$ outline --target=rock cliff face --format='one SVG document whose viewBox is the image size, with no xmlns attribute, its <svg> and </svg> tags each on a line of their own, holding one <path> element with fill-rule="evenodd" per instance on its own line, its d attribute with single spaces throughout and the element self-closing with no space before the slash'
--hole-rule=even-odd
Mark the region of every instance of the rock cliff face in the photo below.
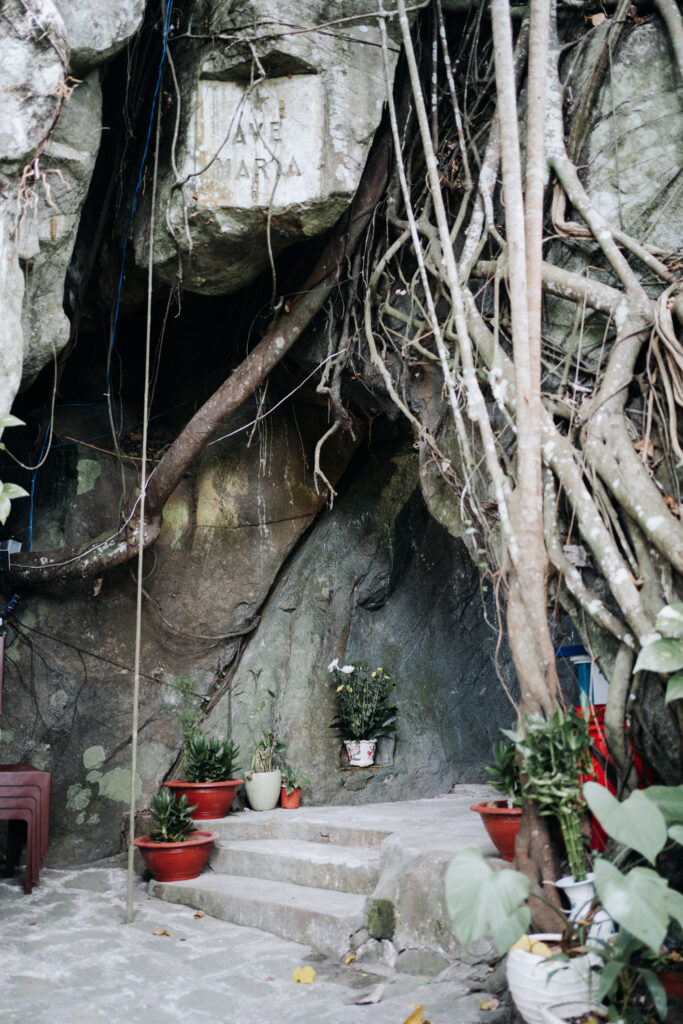
<svg viewBox="0 0 683 1024">
<path fill-rule="evenodd" d="M 51 407 L 52 365 L 70 340 L 78 345 L 58 381 L 52 449 L 44 467 L 19 479 L 33 496 L 15 507 L 11 531 L 38 550 L 85 544 L 117 531 L 138 487 L 142 364 L 148 260 L 152 241 L 153 357 L 152 467 L 193 412 L 244 357 L 287 292 L 282 283 L 303 244 L 313 241 L 309 255 L 351 203 L 382 115 L 386 88 L 373 0 L 338 3 L 324 0 L 183 0 L 172 7 L 155 121 L 149 118 L 161 60 L 159 8 L 141 1 L 5 0 L 0 21 L 0 413 L 8 411 L 22 388 L 29 427 L 18 444 L 28 465 L 37 465 Z M 181 481 L 164 509 L 161 537 L 145 557 L 140 751 L 136 784 L 143 807 L 178 758 L 183 720 L 194 718 L 211 732 L 236 738 L 244 771 L 261 722 L 270 727 L 278 714 L 290 761 L 310 776 L 309 802 L 362 802 L 436 794 L 458 781 L 480 780 L 497 728 L 510 724 L 513 711 L 495 673 L 514 691 L 514 677 L 505 646 L 497 653 L 496 603 L 480 594 L 477 572 L 460 539 L 459 509 L 437 466 L 421 465 L 376 372 L 358 355 L 356 372 L 343 381 L 344 396 L 354 407 L 353 432 L 340 431 L 323 447 L 323 469 L 338 496 L 331 510 L 314 475 L 317 443 L 329 428 L 329 392 L 300 381 L 336 349 L 345 313 L 340 300 L 330 316 L 320 317 L 289 363 L 245 404 Z M 25 594 L 8 624 L 0 761 L 27 760 L 54 773 L 53 865 L 113 853 L 128 801 L 135 596 L 135 572 L 124 565 L 97 578 Z M 617 58 L 625 72 L 602 104 L 588 149 L 586 186 L 600 208 L 655 245 L 676 248 L 680 231 L 680 98 L 659 25 L 633 25 Z M 350 772 L 332 730 L 333 697 L 326 665 L 336 656 L 389 666 L 397 681 L 397 744 L 393 765 Z M 576 307 L 547 299 L 560 333 L 571 331 Z M 602 41 L 602 28 L 584 44 L 572 74 L 577 79 Z M 160 150 L 154 204 L 151 161 L 140 174 L 143 146 L 156 147 Z M 389 39 L 391 76 L 399 52 L 396 37 Z M 398 340 L 402 299 L 394 297 Z M 112 346 L 112 325 L 119 302 L 122 310 Z M 443 8 L 462 11 L 466 0 L 453 0 Z"/>
</svg>

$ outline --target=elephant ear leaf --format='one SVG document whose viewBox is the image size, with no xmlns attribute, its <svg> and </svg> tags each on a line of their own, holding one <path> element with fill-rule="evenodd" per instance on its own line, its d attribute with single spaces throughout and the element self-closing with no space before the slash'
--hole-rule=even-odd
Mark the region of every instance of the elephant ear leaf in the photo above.
<svg viewBox="0 0 683 1024">
<path fill-rule="evenodd" d="M 672 701 L 683 698 L 683 672 L 677 672 L 668 679 L 665 699 L 665 703 L 668 704 Z"/>
<path fill-rule="evenodd" d="M 676 637 L 656 640 L 641 649 L 634 667 L 634 672 L 647 670 L 663 674 L 675 672 L 683 668 L 683 638 Z"/>
<path fill-rule="evenodd" d="M 492 935 L 499 953 L 503 954 L 529 928 L 530 912 L 526 904 L 530 886 L 528 879 L 519 872 L 511 870 L 493 870 L 485 861 L 480 851 L 471 845 L 458 853 L 449 866 L 445 879 L 446 900 L 456 936 L 465 948 L 473 941 L 485 935 Z"/>
<path fill-rule="evenodd" d="M 666 842 L 667 836 L 667 826 L 664 816 L 658 806 L 647 798 L 642 790 L 635 790 L 625 801 L 620 802 L 605 788 L 594 782 L 586 782 L 583 790 L 586 801 L 591 811 L 608 834 L 617 841 L 640 853 L 652 863 Z"/>
<path fill-rule="evenodd" d="M 658 614 L 655 625 L 655 629 L 659 632 L 667 636 L 683 636 L 683 604 L 679 603 L 665 606 Z"/>
<path fill-rule="evenodd" d="M 594 866 L 596 891 L 604 907 L 613 920 L 657 953 L 668 930 L 670 913 L 678 919 L 683 903 L 683 897 L 669 888 L 665 879 L 649 868 L 635 868 L 623 875 L 612 863 L 600 858 Z M 677 895 L 680 903 L 671 900 Z"/>
</svg>

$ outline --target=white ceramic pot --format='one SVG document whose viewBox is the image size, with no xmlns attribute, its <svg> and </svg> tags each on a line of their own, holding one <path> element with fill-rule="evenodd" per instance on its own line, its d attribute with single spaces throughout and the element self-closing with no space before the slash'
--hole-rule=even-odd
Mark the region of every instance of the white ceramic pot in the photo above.
<svg viewBox="0 0 683 1024">
<path fill-rule="evenodd" d="M 370 739 L 366 740 L 343 740 L 348 754 L 349 762 L 351 766 L 365 767 L 373 764 L 377 739 Z"/>
<path fill-rule="evenodd" d="M 592 965 L 601 963 L 597 954 L 588 953 L 565 962 L 543 958 L 520 949 L 514 949 L 508 954 L 506 968 L 508 986 L 517 1009 L 527 1024 L 546 1024 L 542 1014 L 543 1008 L 565 1001 L 581 1000 L 589 1003 L 597 993 L 598 977 L 591 969 Z M 541 939 L 549 945 L 560 940 L 560 934 L 536 934 L 532 939 Z"/>
<path fill-rule="evenodd" d="M 245 772 L 245 790 L 250 805 L 253 810 L 271 810 L 276 807 L 279 799 L 282 783 L 281 770 L 277 770 L 269 772 Z"/>
<path fill-rule="evenodd" d="M 588 1014 L 591 1012 L 600 1012 L 607 1020 L 607 1011 L 605 1007 L 593 1002 L 588 1002 L 580 1000 L 576 1001 L 566 1001 L 554 1004 L 549 1007 L 545 1007 L 542 1011 L 542 1016 L 543 1024 L 566 1024 L 567 1021 L 582 1014 Z"/>
<path fill-rule="evenodd" d="M 570 904 L 569 919 L 573 921 L 585 917 L 595 896 L 594 873 L 589 872 L 584 880 L 577 882 L 572 875 L 565 876 L 557 880 L 555 886 L 565 892 Z M 587 942 L 591 940 L 604 941 L 614 934 L 614 924 L 606 910 L 600 909 L 596 913 L 588 933 Z"/>
</svg>

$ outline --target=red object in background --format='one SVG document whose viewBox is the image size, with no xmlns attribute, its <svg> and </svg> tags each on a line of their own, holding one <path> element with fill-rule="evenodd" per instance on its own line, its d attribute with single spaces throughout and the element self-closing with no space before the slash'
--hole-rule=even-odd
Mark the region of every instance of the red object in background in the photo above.
<svg viewBox="0 0 683 1024">
<path fill-rule="evenodd" d="M 588 727 L 590 737 L 593 768 L 593 775 L 581 777 L 583 782 L 592 779 L 616 796 L 617 782 L 617 772 L 608 752 L 604 728 L 605 705 L 591 705 Z M 600 852 L 604 851 L 608 837 L 599 823 L 591 815 L 591 848 Z M 639 788 L 644 788 L 656 781 L 652 774 L 644 765 L 637 753 L 632 748 L 634 765 L 639 781 Z M 581 716 L 581 709 L 577 707 L 577 711 Z"/>
<path fill-rule="evenodd" d="M 49 809 L 51 785 L 51 774 L 27 764 L 2 764 L 0 768 L 0 820 L 6 820 L 10 823 L 8 827 L 7 859 L 5 873 L 10 878 L 18 862 L 23 844 L 23 827 L 20 822 L 25 822 L 27 847 L 26 858 L 25 892 L 29 895 L 33 883 L 38 881 L 40 868 L 48 850 Z"/>
</svg>

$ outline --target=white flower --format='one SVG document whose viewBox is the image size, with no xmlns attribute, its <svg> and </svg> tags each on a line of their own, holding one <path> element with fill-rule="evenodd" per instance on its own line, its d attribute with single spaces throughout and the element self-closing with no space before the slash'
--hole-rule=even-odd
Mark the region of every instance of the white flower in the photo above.
<svg viewBox="0 0 683 1024">
<path fill-rule="evenodd" d="M 340 671 L 345 674 L 349 674 L 353 673 L 355 669 L 353 665 L 346 665 L 342 667 L 341 667 Z"/>
<path fill-rule="evenodd" d="M 335 658 L 328 666 L 328 672 L 331 672 L 339 669 L 339 662 L 338 658 Z"/>
</svg>

